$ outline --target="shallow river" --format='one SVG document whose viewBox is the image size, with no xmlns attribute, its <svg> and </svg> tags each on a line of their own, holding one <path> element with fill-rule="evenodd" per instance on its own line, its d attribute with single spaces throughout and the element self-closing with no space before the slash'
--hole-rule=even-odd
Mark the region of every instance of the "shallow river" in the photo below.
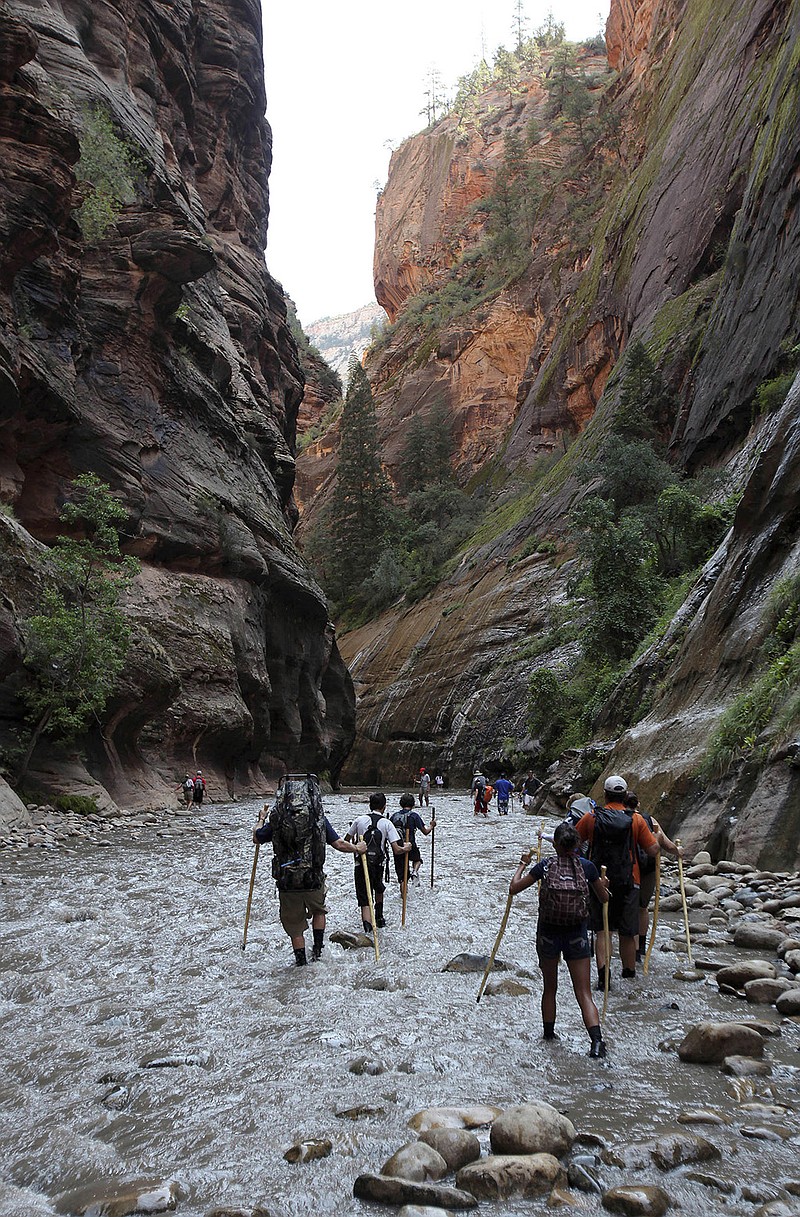
<svg viewBox="0 0 800 1217">
<path fill-rule="evenodd" d="M 712 1066 L 688 1066 L 660 1047 L 701 1017 L 733 1018 L 744 1011 L 735 999 L 718 996 L 714 983 L 686 984 L 672 978 L 681 956 L 655 950 L 648 979 L 613 987 L 606 1027 L 609 1055 L 604 1063 L 586 1058 L 588 1043 L 562 964 L 557 1043 L 542 1044 L 533 940 L 536 902 L 533 888 L 517 898 L 499 956 L 520 971 L 530 970 L 531 997 L 476 997 L 480 977 L 440 971 L 457 952 L 488 953 L 494 941 L 519 852 L 531 839 L 534 822 L 519 814 L 475 822 L 466 796 L 446 795 L 437 800 L 436 880 L 430 888 L 430 838 L 422 838 L 423 882 L 410 891 L 407 926 L 401 930 L 398 886 L 388 889 L 380 965 L 370 952 L 327 945 L 322 963 L 298 970 L 278 920 L 267 846 L 262 849 L 246 952 L 240 944 L 253 852 L 250 831 L 258 803 L 211 807 L 190 823 L 158 830 L 126 828 L 106 837 L 107 848 L 35 849 L 1 856 L 3 920 L 0 971 L 0 1217 L 37 1217 L 54 1212 L 63 1193 L 85 1185 L 98 1190 L 106 1179 L 179 1180 L 182 1217 L 201 1217 L 216 1206 L 268 1208 L 272 1217 L 318 1213 L 366 1214 L 371 1208 L 352 1198 L 352 1181 L 361 1171 L 376 1170 L 407 1139 L 409 1116 L 426 1106 L 547 1100 L 568 1114 L 580 1133 L 595 1133 L 611 1144 L 645 1140 L 688 1108 L 710 1107 L 730 1118 L 729 1126 L 692 1128 L 721 1147 L 723 1158 L 702 1168 L 735 1185 L 731 1197 L 686 1178 L 688 1167 L 665 1174 L 650 1166 L 640 1173 L 601 1167 L 606 1185 L 647 1180 L 662 1184 L 685 1214 L 756 1212 L 739 1188 L 800 1178 L 797 1108 L 800 1104 L 800 1027 L 790 1023 L 767 1045 L 774 1076 L 741 1086 Z M 353 859 L 328 850 L 329 929 L 361 930 L 352 885 Z M 741 1128 L 764 1123 L 740 1105 L 754 1093 L 793 1109 L 781 1122 L 791 1140 L 753 1140 Z M 297 1139 L 329 1137 L 334 1152 L 323 1160 L 290 1166 L 282 1154 Z M 545 1199 L 480 1205 L 485 1214 L 535 1214 L 547 1211 Z M 328 796 L 325 811 L 342 834 L 359 808 L 342 796 Z M 348 1070 L 352 1061 L 364 1056 L 386 1067 L 375 1076 Z M 773 1007 L 746 1007 L 746 1015 L 781 1023 Z M 673 915 L 659 928 L 659 946 L 681 927 Z M 336 1115 L 361 1104 L 377 1110 L 356 1119 Z M 157 1058 L 185 1058 L 188 1064 L 148 1067 Z M 583 1195 L 585 1210 L 600 1214 L 599 1198 Z M 727 959 L 728 948 L 707 952 Z"/>
</svg>

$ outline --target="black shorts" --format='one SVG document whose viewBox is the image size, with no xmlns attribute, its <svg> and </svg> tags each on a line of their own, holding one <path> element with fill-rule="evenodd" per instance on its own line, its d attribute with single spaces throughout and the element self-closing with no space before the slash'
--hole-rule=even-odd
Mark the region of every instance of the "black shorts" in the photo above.
<svg viewBox="0 0 800 1217">
<path fill-rule="evenodd" d="M 421 856 L 419 848 L 414 844 L 408 854 L 395 855 L 393 859 L 398 882 L 402 885 L 405 875 L 405 858 L 408 857 L 409 861 L 409 875 L 411 872 L 412 866 L 414 862 L 421 861 Z"/>
<path fill-rule="evenodd" d="M 574 926 L 545 926 L 537 928 L 536 948 L 539 959 L 556 960 L 563 954 L 565 961 L 591 957 L 591 948 L 587 921 Z"/>
<path fill-rule="evenodd" d="M 614 930 L 623 936 L 638 936 L 639 914 L 639 887 L 632 887 L 612 892 L 608 904 L 608 913 L 609 929 Z M 590 926 L 593 931 L 598 932 L 603 930 L 603 906 L 590 890 Z"/>
<path fill-rule="evenodd" d="M 384 863 L 376 868 L 368 867 L 373 898 L 373 902 L 381 903 L 377 899 L 378 895 L 382 896 L 385 890 L 384 875 Z M 354 872 L 356 895 L 359 907 L 365 907 L 369 904 L 364 876 L 363 864 L 359 860 Z"/>
</svg>

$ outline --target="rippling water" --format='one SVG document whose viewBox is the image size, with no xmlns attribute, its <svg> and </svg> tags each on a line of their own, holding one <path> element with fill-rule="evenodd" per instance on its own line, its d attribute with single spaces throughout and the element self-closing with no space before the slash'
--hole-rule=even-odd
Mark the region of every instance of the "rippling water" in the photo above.
<svg viewBox="0 0 800 1217">
<path fill-rule="evenodd" d="M 723 1148 L 723 1161 L 706 1168 L 735 1182 L 800 1178 L 797 1142 L 751 1141 L 739 1129 L 749 1123 L 717 1067 L 686 1066 L 657 1046 L 703 1016 L 734 1017 L 742 1008 L 711 985 L 678 983 L 671 978 L 680 957 L 655 951 L 649 978 L 610 995 L 607 1062 L 586 1059 L 588 1042 L 563 968 L 556 1044 L 542 1044 L 533 938 L 536 901 L 532 890 L 517 899 L 499 957 L 531 974 L 531 997 L 475 999 L 480 977 L 440 972 L 456 952 L 489 952 L 500 922 L 510 875 L 536 824 L 520 815 L 477 823 L 465 796 L 445 796 L 437 801 L 436 886 L 430 889 L 430 838 L 422 838 L 423 882 L 409 892 L 408 925 L 401 930 L 398 886 L 389 887 L 379 966 L 370 952 L 327 946 L 322 963 L 298 970 L 278 919 L 267 846 L 262 851 L 246 952 L 240 950 L 253 849 L 250 834 L 258 803 L 206 808 L 189 826 L 118 830 L 107 848 L 85 846 L 2 855 L 2 961 L 0 965 L 0 1173 L 0 1216 L 50 1215 L 62 1192 L 111 1179 L 177 1179 L 182 1187 L 179 1214 L 200 1217 L 216 1205 L 268 1207 L 272 1215 L 368 1212 L 352 1195 L 354 1177 L 375 1169 L 408 1138 L 407 1119 L 424 1106 L 486 1102 L 502 1106 L 538 1097 L 566 1111 L 580 1132 L 595 1132 L 610 1142 L 645 1139 L 685 1108 L 702 1104 L 731 1115 L 731 1127 L 696 1129 Z M 773 1079 L 758 1081 L 755 1092 L 797 1106 L 800 1028 L 791 1023 L 767 1048 L 776 1065 Z M 688 1214 L 753 1211 L 682 1176 L 649 1169 L 638 1176 L 664 1186 Z M 329 929 L 360 930 L 349 856 L 328 851 Z M 330 1158 L 291 1166 L 281 1156 L 292 1141 L 324 1136 L 333 1142 Z M 325 810 L 341 833 L 359 810 L 343 796 L 329 796 Z M 480 1206 L 486 1213 L 545 1213 L 544 1199 Z M 347 1066 L 363 1055 L 386 1066 L 379 1075 L 355 1074 Z M 335 1114 L 360 1104 L 377 1110 L 354 1121 Z M 746 1015 L 780 1022 L 773 1008 L 747 1006 Z M 607 1184 L 635 1181 L 633 1175 L 603 1167 Z M 664 943 L 679 926 L 672 917 L 658 936 Z M 793 1113 L 781 1121 L 796 1137 L 799 1125 Z M 597 1198 L 581 1197 L 590 1211 L 601 1212 Z M 160 1057 L 186 1063 L 147 1067 Z"/>
</svg>

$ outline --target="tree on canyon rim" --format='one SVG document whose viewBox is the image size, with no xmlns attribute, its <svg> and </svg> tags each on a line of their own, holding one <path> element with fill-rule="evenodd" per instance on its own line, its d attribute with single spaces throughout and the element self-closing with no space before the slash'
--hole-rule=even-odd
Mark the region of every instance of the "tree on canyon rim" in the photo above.
<svg viewBox="0 0 800 1217">
<path fill-rule="evenodd" d="M 15 780 L 23 782 L 35 748 L 43 732 L 67 741 L 82 733 L 102 713 L 124 666 L 131 632 L 119 602 L 140 567 L 135 558 L 121 556 L 119 529 L 127 514 L 125 507 L 111 496 L 109 486 L 92 474 L 83 474 L 72 482 L 73 498 L 64 505 L 59 518 L 76 535 L 59 537 L 48 559 L 40 612 L 25 621 L 26 646 L 25 665 L 31 679 L 22 693 L 33 729 Z"/>
</svg>

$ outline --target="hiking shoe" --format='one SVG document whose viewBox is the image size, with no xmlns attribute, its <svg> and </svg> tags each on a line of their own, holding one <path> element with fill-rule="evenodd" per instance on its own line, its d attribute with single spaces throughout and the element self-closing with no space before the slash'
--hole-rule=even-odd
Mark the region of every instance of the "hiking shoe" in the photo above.
<svg viewBox="0 0 800 1217">
<path fill-rule="evenodd" d="M 589 1052 L 589 1056 L 594 1059 L 603 1058 L 606 1056 L 606 1043 L 601 1039 L 592 1041 Z"/>
<path fill-rule="evenodd" d="M 322 956 L 322 948 L 312 947 L 312 955 L 311 957 L 313 962 L 317 962 L 321 960 Z"/>
<path fill-rule="evenodd" d="M 598 969 L 597 981 L 595 987 L 595 991 L 604 991 L 605 987 L 605 968 L 601 969 Z"/>
<path fill-rule="evenodd" d="M 382 915 L 376 915 L 376 924 L 378 928 L 384 928 L 386 925 L 386 921 Z"/>
</svg>

